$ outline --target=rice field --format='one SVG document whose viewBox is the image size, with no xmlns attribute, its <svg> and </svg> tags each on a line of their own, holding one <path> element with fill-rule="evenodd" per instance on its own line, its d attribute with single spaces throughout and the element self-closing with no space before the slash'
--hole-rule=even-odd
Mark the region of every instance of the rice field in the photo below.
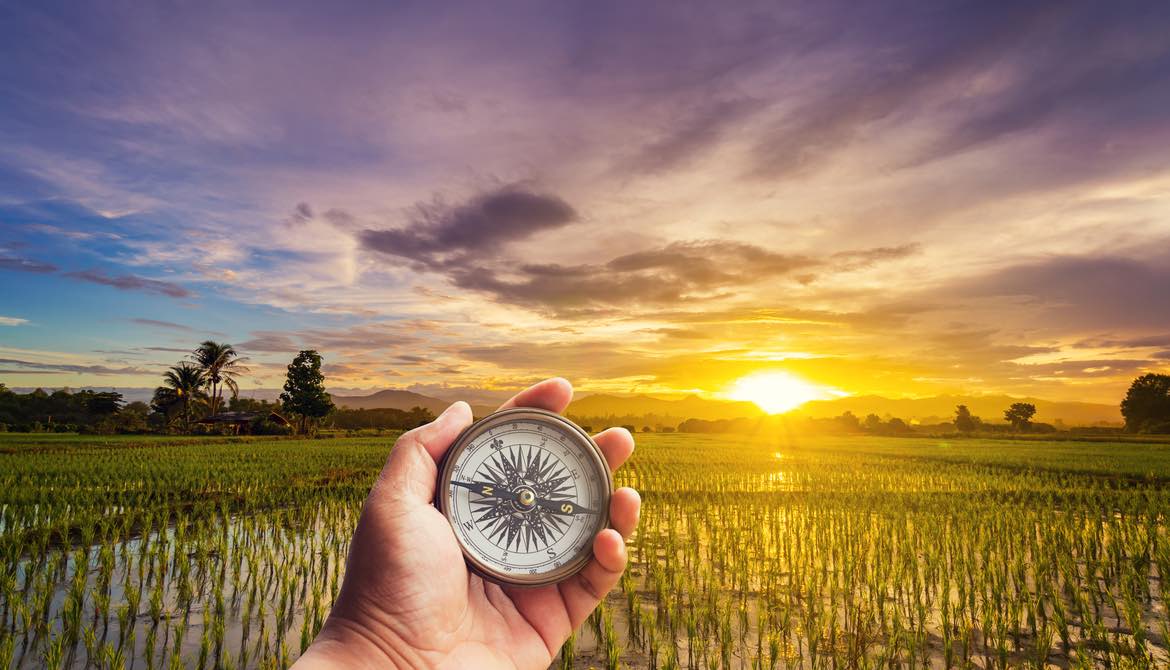
<svg viewBox="0 0 1170 670">
<path fill-rule="evenodd" d="M 570 640 L 553 666 L 567 668 L 1166 667 L 1170 621 L 1161 577 L 1170 573 L 1166 516 L 1170 508 L 1170 444 L 892 438 L 805 438 L 787 435 L 732 436 L 638 434 L 638 449 L 616 483 L 638 487 L 645 499 L 640 530 L 630 541 L 631 569 L 603 606 Z M 0 433 L 0 668 L 284 667 L 308 645 L 329 610 L 361 503 L 393 440 L 393 436 L 326 439 L 102 437 Z"/>
</svg>

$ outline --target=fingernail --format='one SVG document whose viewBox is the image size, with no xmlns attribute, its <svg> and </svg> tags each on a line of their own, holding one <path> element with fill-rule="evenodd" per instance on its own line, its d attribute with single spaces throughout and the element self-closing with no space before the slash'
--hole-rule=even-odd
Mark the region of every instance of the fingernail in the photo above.
<svg viewBox="0 0 1170 670">
<path fill-rule="evenodd" d="M 436 417 L 435 421 L 441 420 L 449 414 L 450 414 L 456 405 L 460 403 L 458 402 L 453 403 L 446 408 L 438 417 Z"/>
</svg>

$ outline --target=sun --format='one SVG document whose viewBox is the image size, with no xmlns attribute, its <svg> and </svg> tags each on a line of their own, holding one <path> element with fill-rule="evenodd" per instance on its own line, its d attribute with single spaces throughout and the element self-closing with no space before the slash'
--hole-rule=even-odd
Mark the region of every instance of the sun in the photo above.
<svg viewBox="0 0 1170 670">
<path fill-rule="evenodd" d="M 775 414 L 790 411 L 811 400 L 825 399 L 845 395 L 839 391 L 816 385 L 801 378 L 786 372 L 762 372 L 748 375 L 737 380 L 729 394 L 732 399 L 750 401 L 769 414 Z"/>
</svg>

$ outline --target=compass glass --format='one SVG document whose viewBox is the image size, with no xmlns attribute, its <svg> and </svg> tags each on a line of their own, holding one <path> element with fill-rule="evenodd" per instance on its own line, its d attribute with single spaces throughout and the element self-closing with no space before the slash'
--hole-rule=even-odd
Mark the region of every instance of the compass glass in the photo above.
<svg viewBox="0 0 1170 670">
<path fill-rule="evenodd" d="M 600 450 L 580 428 L 560 416 L 538 410 L 525 409 L 500 411 L 472 425 L 451 448 L 441 474 L 441 509 L 450 520 L 468 561 L 481 575 L 500 582 L 516 584 L 538 584 L 555 582 L 579 570 L 591 556 L 593 538 L 609 522 L 607 513 L 612 480 Z"/>
</svg>

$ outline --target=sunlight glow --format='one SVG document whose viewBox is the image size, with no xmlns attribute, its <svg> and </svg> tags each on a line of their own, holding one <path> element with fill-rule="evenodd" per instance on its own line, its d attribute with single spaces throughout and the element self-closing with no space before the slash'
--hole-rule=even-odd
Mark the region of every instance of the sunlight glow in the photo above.
<svg viewBox="0 0 1170 670">
<path fill-rule="evenodd" d="M 738 379 L 729 395 L 733 399 L 753 402 L 768 414 L 775 414 L 790 411 L 809 401 L 839 397 L 845 394 L 835 389 L 819 386 L 787 372 L 762 372 L 752 374 Z"/>
</svg>

